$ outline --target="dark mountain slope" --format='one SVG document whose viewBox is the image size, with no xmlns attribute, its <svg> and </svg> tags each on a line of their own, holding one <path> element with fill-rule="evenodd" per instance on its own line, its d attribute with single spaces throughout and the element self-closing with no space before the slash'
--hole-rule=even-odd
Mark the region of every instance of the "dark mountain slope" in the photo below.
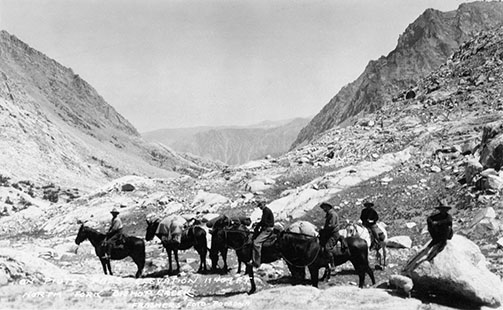
<svg viewBox="0 0 503 310">
<path fill-rule="evenodd" d="M 456 11 L 442 12 L 431 9 L 426 10 L 415 22 L 408 26 L 404 33 L 399 38 L 397 46 L 390 54 L 375 61 L 371 61 L 358 79 L 342 88 L 299 134 L 292 147 L 298 146 L 311 140 L 314 136 L 339 124 L 360 113 L 366 113 L 376 111 L 400 89 L 413 86 L 421 78 L 446 61 L 449 56 L 467 39 L 471 38 L 481 30 L 490 29 L 503 22 L 503 2 L 475 2 L 461 5 Z"/>
</svg>

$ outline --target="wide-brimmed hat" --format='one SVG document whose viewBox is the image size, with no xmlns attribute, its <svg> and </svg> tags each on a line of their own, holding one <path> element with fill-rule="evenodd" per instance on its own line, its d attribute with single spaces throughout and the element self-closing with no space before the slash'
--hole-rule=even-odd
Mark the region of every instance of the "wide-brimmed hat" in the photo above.
<svg viewBox="0 0 503 310">
<path fill-rule="evenodd" d="M 449 204 L 447 200 L 443 199 L 437 199 L 439 204 L 434 208 L 437 209 L 451 209 L 451 205 L 450 207 Z"/>
<path fill-rule="evenodd" d="M 110 212 L 110 213 L 115 214 L 119 214 L 120 212 L 116 209 L 118 208 L 113 208 Z"/>
<path fill-rule="evenodd" d="M 363 202 L 363 206 L 368 207 L 373 207 L 374 205 L 374 203 L 370 201 L 366 200 L 364 201 Z"/>
<path fill-rule="evenodd" d="M 319 207 L 323 209 L 328 208 L 332 208 L 334 207 L 330 204 L 326 202 L 324 202 L 320 204 Z"/>
</svg>

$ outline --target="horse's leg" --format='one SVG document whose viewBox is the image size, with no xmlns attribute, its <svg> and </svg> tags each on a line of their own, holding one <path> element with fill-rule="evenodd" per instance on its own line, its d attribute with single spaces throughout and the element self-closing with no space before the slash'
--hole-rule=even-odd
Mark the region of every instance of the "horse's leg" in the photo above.
<svg viewBox="0 0 503 310">
<path fill-rule="evenodd" d="M 325 268 L 323 276 L 320 279 L 320 281 L 324 281 L 326 280 L 328 282 L 330 278 L 331 273 L 330 271 L 330 267 L 327 263 L 327 265 L 323 267 Z"/>
<path fill-rule="evenodd" d="M 318 276 L 319 270 L 320 269 L 316 266 L 313 266 L 313 264 L 309 266 L 309 270 L 311 275 L 311 282 L 312 286 L 317 288 L 319 280 L 318 282 L 319 274 Z M 325 272 L 326 274 L 326 271 Z"/>
<path fill-rule="evenodd" d="M 242 263 L 240 259 L 238 257 L 238 266 L 237 273 L 240 274 L 241 272 L 241 267 Z"/>
<path fill-rule="evenodd" d="M 111 259 L 109 257 L 106 261 L 106 262 L 109 272 L 110 275 L 113 275 L 111 267 L 111 262 L 110 264 Z"/>
<path fill-rule="evenodd" d="M 356 269 L 359 279 L 359 288 L 363 288 L 364 287 L 365 277 L 365 268 L 362 266 L 358 266 L 358 268 Z"/>
<path fill-rule="evenodd" d="M 102 258 L 100 258 L 100 261 L 102 265 L 103 270 L 105 275 L 107 275 L 107 269 L 106 260 Z"/>
<path fill-rule="evenodd" d="M 227 254 L 228 250 L 229 249 L 226 248 L 222 249 L 221 253 L 224 264 L 223 269 L 224 273 L 228 273 L 229 270 L 227 262 Z"/>
<path fill-rule="evenodd" d="M 253 267 L 251 263 L 246 263 L 246 272 L 249 276 L 251 287 L 250 291 L 248 293 L 249 295 L 255 293 L 256 289 L 256 285 L 254 280 L 254 276 Z"/>
<path fill-rule="evenodd" d="M 382 246 L 383 252 L 383 270 L 386 266 L 386 245 L 383 241 L 381 248 Z"/>
<path fill-rule="evenodd" d="M 373 271 L 370 267 L 368 263 L 367 262 L 365 269 L 366 272 L 369 276 L 371 280 L 373 285 L 377 284 L 376 283 Z"/>
<path fill-rule="evenodd" d="M 167 248 L 168 258 L 169 266 L 168 271 L 170 275 L 172 272 L 172 250 L 170 249 L 168 250 Z"/>
<path fill-rule="evenodd" d="M 177 271 L 178 274 L 180 270 L 180 266 L 178 256 L 178 249 L 175 249 L 174 251 L 174 255 L 177 267 L 176 271 Z"/>
<path fill-rule="evenodd" d="M 135 254 L 130 255 L 133 260 L 137 266 L 137 271 L 135 275 L 135 278 L 139 278 L 141 276 L 143 269 L 145 265 L 145 252 L 143 248 L 143 252 L 142 252 L 138 254 L 135 253 Z"/>
</svg>

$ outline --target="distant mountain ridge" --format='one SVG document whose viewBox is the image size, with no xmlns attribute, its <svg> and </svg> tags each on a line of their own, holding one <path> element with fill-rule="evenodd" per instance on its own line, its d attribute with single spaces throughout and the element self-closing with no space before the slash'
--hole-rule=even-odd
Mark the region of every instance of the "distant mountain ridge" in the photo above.
<svg viewBox="0 0 503 310">
<path fill-rule="evenodd" d="M 442 12 L 432 9 L 428 9 L 415 21 L 409 25 L 398 41 L 397 47 L 389 54 L 369 63 L 362 74 L 353 82 L 343 87 L 300 133 L 292 145 L 292 148 L 305 144 L 322 132 L 348 121 L 354 116 L 364 113 L 370 113 L 379 109 L 387 101 L 391 100 L 394 94 L 404 88 L 413 87 L 419 79 L 438 67 L 466 40 L 471 38 L 480 31 L 490 29 L 503 23 L 503 2 L 475 2 L 461 4 L 457 10 L 448 12 Z"/>
<path fill-rule="evenodd" d="M 98 94 L 93 88 L 70 69 L 51 59 L 5 31 L 0 31 L 0 159 L 2 163 L 0 174 L 5 177 L 43 182 L 50 182 L 84 188 L 88 188 L 126 174 L 138 174 L 167 177 L 177 175 L 176 172 L 196 174 L 206 170 L 205 165 L 213 165 L 208 160 L 196 163 L 181 156 L 161 145 L 150 144 L 143 140 L 136 129 Z"/>
<path fill-rule="evenodd" d="M 267 155 L 276 156 L 285 153 L 288 149 L 300 130 L 309 122 L 309 118 L 298 118 L 289 120 L 273 121 L 265 121 L 257 124 L 246 126 L 202 127 L 175 129 L 164 129 L 143 133 L 142 136 L 148 141 L 159 142 L 179 152 L 189 153 L 213 160 L 218 160 L 224 163 L 232 165 L 244 163 L 251 160 L 262 158 Z"/>
</svg>

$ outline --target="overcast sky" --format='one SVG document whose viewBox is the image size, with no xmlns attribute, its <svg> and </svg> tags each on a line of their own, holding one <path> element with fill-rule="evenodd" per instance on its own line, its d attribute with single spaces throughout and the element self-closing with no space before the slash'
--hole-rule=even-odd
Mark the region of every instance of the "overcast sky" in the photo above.
<svg viewBox="0 0 503 310">
<path fill-rule="evenodd" d="M 430 7 L 444 11 L 455 10 L 463 0 L 304 0 L 242 0 L 182 0 L 178 1 L 156 0 L 0 0 L 0 28 L 9 32 L 36 49 L 72 69 L 89 83 L 141 132 L 164 128 L 191 127 L 205 125 L 248 125 L 263 121 L 313 116 L 345 85 L 357 78 L 363 71 L 368 61 L 389 53 L 396 45 L 398 37 L 425 9 Z"/>
</svg>

